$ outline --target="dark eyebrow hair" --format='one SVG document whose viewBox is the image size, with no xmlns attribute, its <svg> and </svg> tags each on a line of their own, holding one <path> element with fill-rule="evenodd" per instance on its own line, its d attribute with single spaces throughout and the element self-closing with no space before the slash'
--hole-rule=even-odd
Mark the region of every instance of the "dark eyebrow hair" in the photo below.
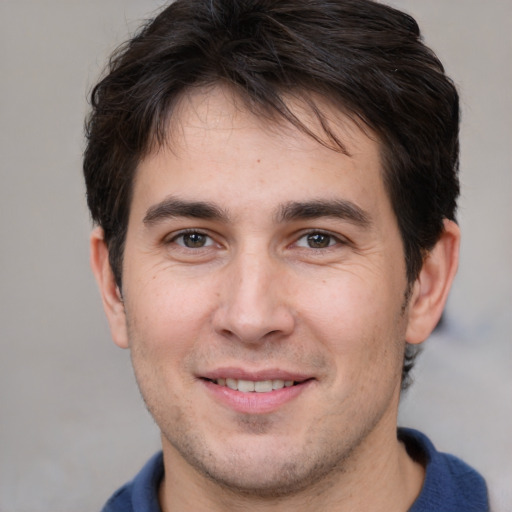
<svg viewBox="0 0 512 512">
<path fill-rule="evenodd" d="M 227 221 L 228 217 L 226 212 L 214 204 L 208 202 L 196 201 L 187 201 L 170 196 L 159 203 L 150 207 L 145 214 L 143 221 L 144 225 L 152 225 L 169 218 L 178 217 L 183 217 Z"/>
<path fill-rule="evenodd" d="M 331 217 L 345 220 L 363 227 L 369 227 L 371 223 L 371 219 L 368 213 L 350 201 L 344 200 L 314 200 L 316 201 L 298 202 L 290 202 L 283 205 L 279 210 L 277 216 L 277 222 L 312 219 L 323 217 Z"/>
</svg>

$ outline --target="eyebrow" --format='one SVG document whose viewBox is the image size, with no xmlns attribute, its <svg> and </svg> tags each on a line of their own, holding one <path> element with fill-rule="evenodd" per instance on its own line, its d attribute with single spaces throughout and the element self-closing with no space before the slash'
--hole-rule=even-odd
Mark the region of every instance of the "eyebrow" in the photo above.
<svg viewBox="0 0 512 512">
<path fill-rule="evenodd" d="M 302 202 L 292 201 L 280 206 L 275 217 L 276 222 L 279 223 L 328 217 L 345 220 L 365 228 L 370 226 L 371 222 L 370 215 L 350 201 L 337 199 L 339 200 L 318 200 Z M 214 220 L 226 223 L 230 220 L 227 212 L 213 203 L 202 201 L 187 201 L 171 196 L 148 208 L 143 220 L 144 225 L 151 226 L 167 219 L 179 217 Z"/>
<path fill-rule="evenodd" d="M 371 227 L 371 218 L 369 214 L 351 201 L 337 199 L 339 200 L 319 200 L 304 202 L 289 202 L 280 207 L 277 216 L 277 222 L 289 222 L 295 220 L 304 220 L 328 217 L 345 220 L 349 222 L 365 228 Z"/>
<path fill-rule="evenodd" d="M 150 207 L 147 211 L 144 217 L 143 222 L 146 226 L 150 226 L 166 219 L 180 217 L 206 219 L 227 222 L 228 218 L 227 213 L 216 205 L 212 203 L 200 201 L 186 201 L 173 197 L 169 197 L 158 203 Z"/>
</svg>

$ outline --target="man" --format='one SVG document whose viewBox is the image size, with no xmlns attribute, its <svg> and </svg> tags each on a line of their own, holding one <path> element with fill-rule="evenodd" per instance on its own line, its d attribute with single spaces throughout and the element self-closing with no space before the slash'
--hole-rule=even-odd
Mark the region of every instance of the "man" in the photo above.
<svg viewBox="0 0 512 512">
<path fill-rule="evenodd" d="M 421 41 L 415 20 L 391 8 L 368 0 L 176 0 L 113 56 L 108 74 L 93 90 L 84 165 L 89 207 L 97 225 L 91 237 L 91 259 L 115 343 L 130 350 L 136 378 L 147 407 L 161 430 L 163 450 L 107 502 L 104 511 L 224 511 L 231 510 L 320 511 L 488 511 L 484 479 L 456 457 L 438 453 L 422 433 L 396 428 L 400 391 L 407 385 L 417 346 L 426 339 L 440 318 L 457 266 L 459 235 L 455 214 L 458 191 L 458 96 L 437 58 Z"/>
</svg>

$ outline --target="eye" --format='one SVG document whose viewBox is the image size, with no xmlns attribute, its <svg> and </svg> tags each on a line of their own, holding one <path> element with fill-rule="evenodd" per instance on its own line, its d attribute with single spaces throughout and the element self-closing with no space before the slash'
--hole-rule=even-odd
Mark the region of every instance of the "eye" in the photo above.
<svg viewBox="0 0 512 512">
<path fill-rule="evenodd" d="M 210 246 L 214 244 L 214 242 L 211 237 L 203 233 L 195 231 L 191 231 L 187 232 L 183 232 L 179 234 L 172 238 L 171 242 L 175 243 L 180 246 L 191 249 L 195 249 L 202 248 Z"/>
<path fill-rule="evenodd" d="M 321 232 L 311 232 L 304 235 L 297 240 L 296 244 L 298 247 L 302 247 L 316 249 L 322 249 L 336 245 L 340 243 L 340 240 L 336 237 L 330 234 Z"/>
</svg>

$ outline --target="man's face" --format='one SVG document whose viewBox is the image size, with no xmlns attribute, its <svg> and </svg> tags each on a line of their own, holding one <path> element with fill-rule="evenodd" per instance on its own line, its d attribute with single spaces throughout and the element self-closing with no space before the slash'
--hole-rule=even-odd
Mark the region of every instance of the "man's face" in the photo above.
<svg viewBox="0 0 512 512">
<path fill-rule="evenodd" d="M 124 254 L 123 285 L 126 331 L 114 333 L 119 344 L 130 347 L 137 380 L 144 398 L 163 434 L 164 452 L 172 467 L 250 492 L 278 494 L 302 488 L 335 469 L 349 471 L 362 454 L 382 446 L 394 432 L 408 311 L 404 301 L 407 287 L 403 250 L 397 223 L 383 184 L 378 144 L 340 114 L 343 124 L 337 133 L 346 146 L 348 155 L 328 149 L 291 127 L 271 125 L 249 113 L 225 91 L 219 89 L 185 98 L 172 125 L 172 144 L 151 155 L 140 164 L 136 178 Z"/>
</svg>

